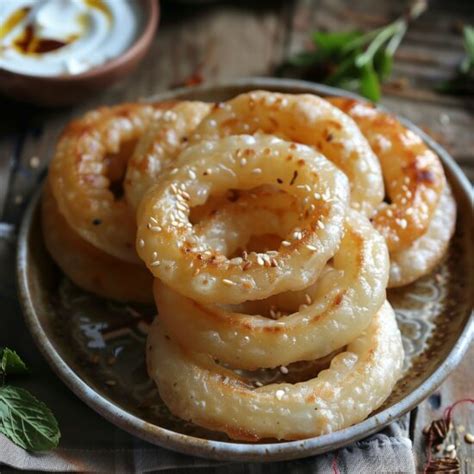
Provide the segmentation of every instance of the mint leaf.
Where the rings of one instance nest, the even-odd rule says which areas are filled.
[[[373,68],[372,64],[367,64],[362,68],[361,75],[360,92],[367,98],[375,102],[377,102],[380,98],[381,93],[379,79]]]
[[[6,347],[0,352],[0,372],[5,375],[18,374],[24,374],[28,372],[28,370],[25,364],[18,354],[13,350]]]
[[[320,51],[321,50],[325,52],[328,56],[333,54],[338,53],[351,42],[357,38],[359,38],[363,35],[357,31],[335,32],[326,33],[317,31],[313,33],[312,37],[313,41]]]
[[[8,386],[0,387],[0,433],[2,433],[13,442],[24,449],[35,451],[42,451],[51,449],[57,447],[60,437],[60,433],[57,421],[48,407],[42,402],[38,400],[26,390],[18,387]]]

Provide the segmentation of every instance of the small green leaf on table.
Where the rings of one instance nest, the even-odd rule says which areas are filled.
[[[52,449],[58,446],[60,435],[58,424],[50,409],[42,402],[37,399],[26,390],[18,387],[8,386],[4,386],[0,388],[0,432],[10,439],[12,442],[25,449],[35,451],[42,451]]]

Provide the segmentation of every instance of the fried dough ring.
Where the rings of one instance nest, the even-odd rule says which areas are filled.
[[[173,341],[164,329],[160,317],[156,318],[149,333],[147,345],[147,360],[149,376],[156,382],[161,397],[173,414],[206,428],[226,432],[231,438],[249,441],[271,438],[291,440],[308,438],[339,430],[361,421],[382,404],[390,394],[401,373],[403,357],[401,338],[393,309],[386,301],[373,319],[367,330],[348,345],[346,350],[333,358],[329,369],[321,371],[314,379],[294,384],[281,383],[255,388],[234,372],[219,365],[208,355],[195,353]]]
[[[125,165],[132,151],[133,142],[139,138],[159,108],[167,107],[165,104],[150,105],[136,104],[125,104],[120,106],[99,108],[70,123],[61,136],[50,167],[49,176],[51,188],[60,210],[71,228],[85,240],[107,253],[128,262],[139,262],[134,246],[136,226],[134,213],[124,199],[116,199],[110,187],[111,181],[108,175],[112,171],[120,178],[119,168],[125,169]]]
[[[398,252],[391,254],[391,262],[388,287],[398,287],[406,285],[431,272],[436,265],[440,262],[446,252],[450,240],[455,230],[456,214],[456,204],[449,186],[447,182],[437,207],[434,213],[426,233],[416,240],[407,248]]]
[[[154,285],[155,299],[163,326],[172,339],[192,351],[209,353],[215,358],[235,368],[245,369],[270,368],[298,361],[318,359],[347,344],[364,331],[384,301],[389,269],[388,252],[383,238],[362,214],[352,211],[347,218],[344,237],[333,259],[333,270],[328,272],[311,287],[297,295],[278,295],[278,300],[271,298],[255,302],[258,309],[267,309],[274,304],[280,309],[282,300],[288,299],[301,300],[293,306],[291,313],[276,320],[257,314],[243,314],[239,308],[234,310],[214,305],[202,305],[175,292],[156,279]],[[263,223],[263,216],[259,208],[248,209],[248,215]],[[209,227],[213,226],[215,220],[222,221],[221,216],[226,210],[222,210],[210,222]],[[228,233],[239,233],[228,227]],[[236,207],[234,202],[227,207]],[[236,214],[230,210],[226,211],[232,215]],[[287,308],[292,304],[285,303]]]
[[[130,301],[144,303],[149,303],[153,302],[152,287],[152,277],[143,265],[125,262],[113,257],[98,249],[84,240],[69,226],[59,210],[48,182],[44,189],[42,199],[42,227],[45,245],[53,259],[65,274],[78,286],[92,293],[105,298],[120,301]]]
[[[211,104],[195,101],[183,101],[173,106],[154,121],[139,141],[131,158],[128,163],[124,186],[126,198],[133,209],[137,209],[140,202],[147,189],[153,185],[161,173],[179,154],[187,144],[188,137],[195,129],[212,108]]]
[[[348,176],[351,186],[351,205],[370,217],[380,205],[384,196],[383,180],[379,162],[365,139],[352,119],[320,97],[308,94],[299,95],[278,93],[263,91],[253,91],[242,94],[227,102],[216,105],[214,111],[204,119],[191,140],[212,139],[229,135],[261,132],[279,136],[284,139],[313,147],[333,162]]]
[[[226,256],[230,256],[247,249],[247,245],[251,240],[256,241],[258,237],[272,236],[279,241],[276,246],[281,246],[281,240],[295,228],[304,222],[306,211],[296,198],[284,192],[264,188],[249,192],[243,192],[232,201],[224,200],[217,201],[214,208],[209,210],[195,226],[196,233],[205,240],[208,245],[218,252]],[[263,252],[261,258],[266,259],[266,265],[270,267],[271,263]],[[252,252],[248,250],[247,254],[251,254],[251,258],[255,257]]]
[[[305,288],[315,280],[327,261],[334,254],[341,238],[349,191],[346,177],[330,162],[309,147],[289,143],[274,137],[242,135],[224,138],[216,142],[203,142],[188,148],[181,154],[174,169],[145,195],[138,210],[137,252],[155,276],[180,293],[203,303],[240,303],[247,300],[261,299],[279,292]],[[210,195],[222,193],[229,189],[249,189],[270,184],[304,201],[308,211],[300,230],[288,237],[289,245],[280,247],[273,257],[271,265],[266,267],[263,257],[255,255],[232,265],[228,258],[210,247],[205,240],[198,236],[189,220],[190,208],[204,203]]]
[[[394,117],[375,108],[372,104],[344,98],[329,98],[331,103],[349,115],[357,124],[380,160],[385,183],[386,193],[390,199],[391,204],[381,206],[373,217],[373,225],[385,236],[390,252],[396,252],[406,248],[425,233],[436,210],[445,182],[444,172],[439,158],[423,141],[419,136],[404,126]]]

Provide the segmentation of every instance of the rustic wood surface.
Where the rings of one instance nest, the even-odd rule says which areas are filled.
[[[98,105],[134,100],[186,83],[256,75],[265,76],[274,74],[276,68],[285,58],[307,46],[310,32],[316,29],[337,30],[353,28],[364,29],[383,25],[401,13],[404,2],[368,0],[308,0],[278,1],[207,2],[201,5],[169,1],[163,3],[161,24],[150,52],[139,68],[127,79],[76,107],[49,110],[23,105],[1,97],[0,138],[0,219],[17,224],[30,194],[44,174],[59,133],[70,118]],[[459,98],[434,92],[436,84],[452,75],[463,54],[460,28],[463,23],[474,24],[474,1],[431,1],[429,10],[411,26],[396,56],[394,73],[390,82],[384,85],[382,103],[412,120],[431,134],[448,149],[470,179],[474,181],[474,97]],[[474,393],[473,348],[463,362],[434,395],[420,405],[411,415],[411,432],[419,469],[424,465],[424,442],[421,431],[432,419],[439,418],[445,407]],[[474,432],[473,410],[465,405],[455,411],[455,419],[469,431]],[[464,472],[472,472],[473,448],[461,440],[458,449]]]

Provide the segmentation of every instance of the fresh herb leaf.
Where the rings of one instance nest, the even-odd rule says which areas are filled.
[[[313,32],[312,38],[316,48],[315,51],[300,54],[288,60],[288,65],[301,68],[310,77],[326,84],[350,89],[360,93],[369,99],[375,101],[380,99],[381,82],[388,78],[392,72],[393,60],[395,53],[407,30],[408,23],[418,17],[427,7],[427,0],[413,0],[408,10],[402,17],[383,27],[364,33],[357,31],[331,32]],[[284,67],[278,71],[285,73]]]
[[[462,62],[459,66],[455,76],[453,78],[438,85],[437,89],[439,92],[457,95],[470,95],[474,94],[474,26],[465,26],[463,30],[464,44],[466,54]]]
[[[8,386],[4,386],[0,388],[0,431],[13,442],[24,449],[35,451],[42,451],[52,449],[58,446],[60,437],[60,433],[57,421],[48,407],[42,402],[38,400],[26,390],[18,387]]]
[[[18,354],[13,350],[6,347],[0,351],[0,372],[5,375],[22,374],[28,373],[28,370],[25,364]]]
[[[462,73],[468,74],[470,71],[472,72],[474,68],[474,26],[465,26],[463,30],[464,40],[464,44],[466,52],[466,56],[462,63],[460,67]]]
[[[375,102],[379,100],[381,95],[379,79],[371,63],[366,65],[362,67],[361,75],[360,90],[361,94],[367,98]]]
[[[318,31],[313,33],[313,42],[317,45],[318,49],[323,52],[328,56],[337,53],[343,49],[345,45],[352,42],[353,40],[362,36],[362,33],[357,31],[335,32],[320,32]]]

